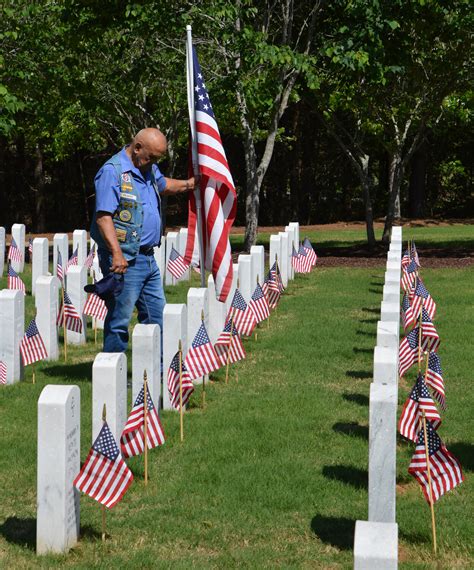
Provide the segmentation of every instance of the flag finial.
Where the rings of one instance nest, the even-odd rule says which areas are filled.
[[[102,414],[102,418],[103,422],[106,422],[106,405],[104,402]]]

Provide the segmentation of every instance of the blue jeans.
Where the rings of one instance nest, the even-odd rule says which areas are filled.
[[[106,301],[108,311],[104,325],[104,352],[123,352],[127,349],[129,337],[128,328],[135,305],[138,310],[138,322],[145,324],[158,324],[162,332],[163,318],[163,310],[166,303],[160,272],[153,255],[147,255],[139,253],[134,260],[129,261],[127,272],[123,275],[124,285],[121,294]],[[111,257],[108,251],[100,249],[98,251],[100,268],[104,276],[110,273]]]

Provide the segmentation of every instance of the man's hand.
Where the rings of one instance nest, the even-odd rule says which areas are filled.
[[[128,263],[122,254],[121,250],[120,250],[112,254],[112,264],[109,270],[114,273],[122,274],[126,273],[128,267]]]

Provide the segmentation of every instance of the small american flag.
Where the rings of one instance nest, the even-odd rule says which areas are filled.
[[[13,261],[19,263],[21,263],[23,259],[22,253],[18,247],[14,238],[12,237],[9,249],[7,260],[9,261]]]
[[[312,249],[305,248],[302,244],[298,251],[298,255],[300,259],[301,273],[308,273],[312,271],[312,267],[316,264],[312,262],[311,256],[311,252],[314,253]]]
[[[227,357],[229,354],[229,362],[232,363],[242,360],[246,356],[244,348],[238,332],[234,325],[232,327],[232,319],[229,319],[214,346],[216,352],[220,360],[222,366],[226,366],[227,362]]]
[[[189,266],[185,260],[173,246],[172,247],[168,261],[167,269],[176,279],[180,279],[187,271]]]
[[[407,248],[404,253],[401,260],[401,264],[402,268],[404,268],[408,266],[411,260],[410,261],[410,256],[408,248]]]
[[[464,481],[460,463],[447,449],[431,424],[428,420],[426,426],[428,445],[428,453],[431,481],[433,503],[437,501],[441,496],[455,487]],[[425,498],[429,504],[431,504],[426,457],[424,431],[422,428],[419,432],[417,445],[409,466],[408,471],[420,483]]]
[[[440,340],[439,335],[426,310],[422,307],[422,334],[423,342],[427,341],[426,342],[426,347],[431,351],[435,352],[439,349]]]
[[[32,319],[20,344],[20,352],[25,366],[47,358],[48,356],[43,340],[37,327],[35,319]]]
[[[418,360],[419,340],[419,327],[416,327],[401,341],[399,349],[399,376],[403,377],[406,371]],[[422,338],[422,345],[421,347],[422,355],[428,341]]]
[[[78,264],[78,248],[76,248],[73,253],[69,259],[67,263],[66,270],[66,274],[67,272],[71,266],[77,266]]]
[[[185,365],[191,379],[193,380],[204,376],[218,369],[220,366],[219,360],[208,336],[204,323],[201,323],[200,327],[185,358]]]
[[[57,253],[56,274],[56,275],[61,282],[62,284],[64,277],[64,271],[63,266],[61,253],[58,248]]]
[[[168,390],[171,403],[174,408],[178,410],[180,409],[179,377],[179,350],[173,358],[168,371],[167,380]],[[184,408],[187,404],[194,390],[194,387],[184,362],[182,360],[181,367],[182,403]]]
[[[291,260],[292,266],[296,274],[297,273],[303,273],[302,265],[301,260],[294,246],[293,245],[292,251],[292,255]]]
[[[310,241],[306,236],[302,244],[306,251],[308,258],[308,259],[312,266],[315,266],[317,262],[317,255],[313,248],[313,247]]]
[[[33,241],[31,237],[29,238],[28,247],[28,251],[30,255],[30,257],[33,253]]]
[[[105,421],[103,426],[88,455],[85,462],[73,483],[75,487],[108,508],[111,508],[121,500],[133,480],[133,475],[123,459],[108,425]]]
[[[431,319],[433,319],[436,313],[436,304],[426,288],[420,278],[418,278],[416,286],[414,290],[412,303],[412,307],[415,318],[419,315],[422,305],[426,311]]]
[[[399,422],[399,430],[400,434],[411,441],[416,442],[418,438],[418,433],[423,410],[427,419],[431,421],[434,429],[438,429],[441,423],[441,418],[434,402],[431,397],[422,375],[420,374],[417,379],[415,384],[403,407]]]
[[[275,261],[270,271],[275,281],[276,282],[281,293],[284,292],[285,288],[283,284],[283,282],[279,266],[277,261],[275,259]]]
[[[95,244],[93,244],[87,257],[84,263],[84,266],[89,270],[92,268],[95,255]]]
[[[262,286],[263,291],[267,297],[270,309],[273,309],[277,306],[281,293],[280,287],[278,283],[275,279],[275,273],[270,270]]]
[[[402,269],[401,286],[405,292],[409,293],[411,299],[413,293],[413,289],[415,285],[417,277],[417,267],[414,261],[411,261],[409,265]]]
[[[446,409],[446,405],[444,381],[442,373],[440,358],[435,352],[429,352],[428,365],[425,381],[433,389],[435,398],[440,404],[443,409]]]
[[[21,290],[26,296],[26,288],[24,283],[17,273],[15,271],[9,263],[8,267],[7,278],[7,288],[13,290]]]
[[[236,288],[230,309],[225,320],[229,320],[232,314],[234,321],[234,326],[240,334],[250,336],[252,333],[257,323],[255,316],[251,309],[248,306],[239,290]]]
[[[66,329],[78,333],[82,332],[82,321],[81,317],[75,308],[67,292],[64,292],[64,308],[62,301],[60,306],[59,311],[57,322],[57,326],[63,326],[65,318]]]
[[[144,450],[144,425],[145,419],[144,408],[144,388],[142,387],[136,399],[121,436],[120,441],[122,454],[124,458],[140,455]],[[147,386],[147,448],[151,449],[164,444],[165,438],[161,422],[160,421],[157,410],[154,405]]]
[[[405,293],[403,297],[401,307],[401,311],[402,323],[405,331],[412,326],[416,324],[416,320],[414,317],[413,312],[409,298],[409,296]]]
[[[270,314],[269,305],[266,296],[258,282],[249,302],[248,307],[253,314],[257,323],[257,324],[263,321],[268,318]]]
[[[0,384],[2,385],[6,385],[7,383],[7,368],[5,362],[1,361],[0,361]]]
[[[418,267],[420,267],[420,263],[419,258],[415,244],[414,240],[412,243],[410,255],[411,258],[415,263]]]
[[[104,300],[94,293],[90,293],[87,299],[86,303],[84,307],[83,314],[93,317],[100,321],[104,321],[106,317],[108,311]]]

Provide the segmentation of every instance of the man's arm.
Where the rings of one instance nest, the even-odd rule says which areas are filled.
[[[112,263],[110,269],[111,272],[122,274],[127,271],[128,263],[124,257],[118,242],[111,214],[100,210],[96,215],[96,221],[100,232],[108,248],[112,255]]]
[[[165,196],[182,193],[194,190],[195,184],[195,178],[193,177],[187,180],[181,180],[169,178],[165,178],[166,186],[162,193]]]

